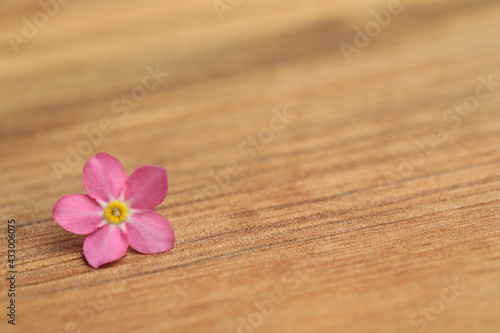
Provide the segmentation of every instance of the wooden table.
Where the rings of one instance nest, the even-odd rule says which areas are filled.
[[[9,280],[1,278],[2,332],[439,332],[500,332],[500,2],[495,0],[385,1],[380,0],[180,1],[43,1],[45,9],[35,1],[3,1],[0,46],[0,155],[2,276],[7,276],[8,219],[16,220],[16,326],[7,324]],[[145,164],[164,166],[169,173],[169,195],[157,211],[169,219],[178,237],[172,252],[144,256],[130,248],[122,259],[97,270],[87,264],[82,252],[84,237],[64,231],[50,214],[57,199],[69,193],[84,193],[81,177],[84,161],[101,151],[119,157],[128,173]]]

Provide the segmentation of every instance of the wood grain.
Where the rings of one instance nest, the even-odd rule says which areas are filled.
[[[342,42],[355,45],[355,30],[374,20],[370,11],[387,10],[389,0],[328,1],[324,0],[245,1],[219,17],[211,1],[71,1],[61,7],[16,54],[7,37],[9,33],[22,34],[23,16],[31,21],[41,9],[37,1],[2,2],[0,52],[0,155],[2,270],[7,271],[7,219],[17,220],[17,326],[6,324],[7,280],[1,280],[2,332],[479,332],[500,332],[500,134],[500,86],[479,86],[482,79],[500,80],[500,3],[494,0],[460,1],[401,1],[403,9],[347,62],[340,48]],[[123,258],[96,271],[87,264],[82,253],[83,236],[67,233],[51,218],[52,205],[63,195],[84,192],[80,174],[86,158],[102,151],[118,157],[129,174],[144,164],[164,166],[169,173],[169,195],[157,211],[169,219],[176,232],[176,247],[169,253],[145,256],[130,249]],[[119,110],[114,101],[141,88],[150,68],[170,73],[142,100]],[[86,131],[97,132],[103,119],[109,119],[113,127],[68,167],[68,150],[88,149]],[[240,169],[216,182],[212,174],[225,174],[229,161],[237,161]],[[285,109],[294,117],[282,125],[272,118]],[[59,178],[54,170],[54,162],[69,168]],[[478,88],[483,97],[475,107],[473,103]]]

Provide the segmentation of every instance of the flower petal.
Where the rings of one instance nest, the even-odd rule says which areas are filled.
[[[88,194],[93,198],[106,202],[108,202],[119,197],[120,193],[127,178],[126,172],[118,159],[106,153],[100,153],[88,159],[83,168],[83,184]]]
[[[174,247],[175,237],[174,230],[168,221],[161,215],[152,211],[145,211],[133,214],[125,226],[126,226],[130,246],[134,249],[142,253],[147,254],[162,253],[170,250]]]
[[[106,224],[93,233],[87,236],[84,242],[83,251],[87,261],[92,267],[97,268],[104,264],[114,261],[122,257],[125,253],[128,246],[128,238],[118,226],[114,225]]]
[[[103,221],[103,209],[96,201],[86,194],[71,194],[63,197],[54,205],[52,214],[57,223],[67,231],[77,234],[88,234],[94,232],[99,224]]]
[[[143,210],[152,210],[160,204],[162,203],[166,196],[168,188],[167,172],[164,168],[155,166],[146,165],[137,169],[129,176],[124,185],[124,200],[129,202],[132,208]]]

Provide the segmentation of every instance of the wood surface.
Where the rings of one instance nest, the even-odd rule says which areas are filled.
[[[500,83],[500,3],[496,0],[401,1],[402,9],[347,60],[340,45],[355,45],[355,30],[374,20],[371,11],[387,10],[391,1],[343,0],[236,1],[221,21],[212,1],[68,1],[15,53],[7,35],[22,34],[24,16],[29,22],[42,9],[37,1],[2,1],[0,51],[0,185],[2,273],[7,274],[7,220],[16,219],[17,318],[15,327],[6,322],[8,280],[1,278],[1,332],[447,332],[500,332],[500,87],[478,87],[483,77]],[[85,237],[68,233],[55,222],[50,211],[57,200],[68,193],[85,193],[80,175],[86,158],[103,151],[120,158],[128,174],[144,164],[164,166],[169,174],[169,194],[157,211],[170,221],[176,232],[176,248],[165,254],[143,255],[129,248],[124,258],[97,270],[87,265],[81,249]],[[123,110],[114,101],[142,86],[150,68],[169,73],[144,99]],[[89,148],[85,131],[98,131],[104,119],[110,119],[112,128]],[[283,125],[272,119],[285,109],[293,118]],[[221,175],[237,161],[239,167],[227,179]],[[69,159],[67,149],[85,152]],[[477,88],[483,99],[474,107]],[[67,166],[59,177],[53,167]],[[469,113],[463,103],[473,103]],[[418,153],[419,143],[427,154]],[[211,175],[221,176],[218,184]]]

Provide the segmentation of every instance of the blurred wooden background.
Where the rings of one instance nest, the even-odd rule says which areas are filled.
[[[7,280],[1,280],[2,332],[462,332],[499,332],[500,328],[500,112],[500,2],[493,0],[401,1],[401,9],[381,0],[311,0],[215,2],[224,13],[222,21],[212,1],[71,1],[55,6],[53,1],[44,0],[52,17],[43,14],[39,1],[2,1],[0,52],[0,186],[2,270],[7,271],[7,219],[15,218],[18,226],[17,327],[6,324]],[[162,165],[169,173],[169,195],[157,211],[170,219],[177,236],[176,248],[165,254],[145,256],[130,249],[123,258],[96,271],[87,264],[81,251],[84,237],[67,233],[52,219],[51,209],[62,195],[84,192],[80,174],[86,158],[103,151],[120,158],[128,173],[145,164]],[[215,181],[211,175],[224,173],[228,162],[236,160],[240,167],[227,183]],[[274,132],[269,130],[276,112],[285,110],[294,118]],[[395,11],[383,26],[375,24],[371,13],[389,9]],[[111,121],[111,130],[95,134],[104,118]],[[158,85],[147,76],[155,69],[170,74],[158,77]],[[355,41],[356,27],[373,35]],[[352,51],[349,64],[339,45]],[[488,77],[495,83],[477,88]],[[416,139],[428,154],[418,153]],[[153,88],[141,95],[144,82]],[[133,93],[137,97],[128,102],[120,101]],[[94,133],[94,144],[84,135],[88,132]],[[53,166],[65,171],[58,178]],[[80,151],[77,158],[67,151]]]

